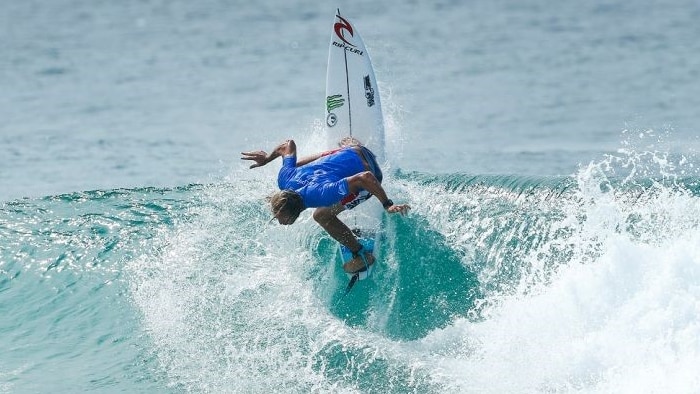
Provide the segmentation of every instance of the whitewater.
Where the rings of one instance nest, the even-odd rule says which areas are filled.
[[[668,158],[622,153],[581,169],[575,177],[549,178],[452,175],[395,172],[388,189],[414,205],[413,214],[404,218],[385,217],[388,244],[377,252],[382,265],[371,281],[359,283],[350,298],[342,298],[346,278],[338,263],[334,243],[306,213],[294,229],[271,225],[264,199],[268,181],[243,170],[228,182],[167,189],[155,188],[100,190],[6,202],[1,207],[3,316],[2,365],[4,390],[127,390],[207,392],[455,392],[691,392],[700,387],[696,372],[699,346],[700,270],[698,177],[625,178],[609,169],[623,161],[629,176],[654,162],[672,166]]]
[[[0,393],[75,392],[224,393],[695,393],[700,391],[700,140],[698,131],[699,5],[692,1],[591,2],[574,4],[544,2],[341,2],[337,4],[203,1],[45,2],[30,0],[5,4],[0,20],[0,276]],[[409,216],[385,215],[376,271],[343,298],[347,279],[339,264],[335,243],[305,211],[293,226],[278,226],[264,200],[273,191],[279,162],[251,171],[239,158],[240,151],[271,148],[286,138],[294,138],[302,155],[324,149],[323,97],[329,29],[336,7],[353,20],[372,54],[386,117],[387,157],[384,186],[393,201],[412,205]]]

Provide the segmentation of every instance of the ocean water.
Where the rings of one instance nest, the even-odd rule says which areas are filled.
[[[530,1],[342,2],[136,1],[3,1],[0,30],[0,392],[391,393],[695,393],[700,391],[700,130],[700,4],[696,1],[618,1],[560,2]],[[284,138],[294,137],[302,153],[322,149],[325,66],[331,25],[336,6],[359,28],[376,67],[389,140],[385,187],[392,199],[412,205],[410,215],[384,217],[385,238],[374,275],[343,297],[346,280],[335,254],[335,244],[305,212],[291,228],[271,224],[264,198],[275,189],[276,163],[251,171],[238,158],[241,150],[269,149]]]

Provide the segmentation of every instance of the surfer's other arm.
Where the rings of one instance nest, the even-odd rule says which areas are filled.
[[[296,156],[296,145],[294,141],[290,139],[285,141],[278,146],[269,154],[264,151],[256,151],[242,152],[241,160],[250,160],[256,162],[250,166],[250,169],[263,166],[281,156]]]
[[[349,188],[352,193],[358,193],[362,190],[365,190],[378,198],[388,213],[398,213],[405,215],[410,210],[410,206],[405,204],[394,204],[392,200],[389,199],[384,189],[373,173],[370,171],[365,171],[347,178]]]
[[[258,151],[242,152],[243,157],[240,159],[256,161],[250,167],[250,169],[263,166],[281,156],[296,156],[296,145],[294,141],[290,139],[277,146],[269,155],[264,151]],[[314,161],[328,154],[330,152],[323,152],[305,157],[297,160],[296,167],[304,165]]]

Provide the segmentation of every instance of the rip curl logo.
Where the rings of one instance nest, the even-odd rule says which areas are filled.
[[[341,21],[334,24],[334,30],[336,35],[339,39],[339,41],[333,40],[332,45],[336,47],[341,48],[347,52],[353,53],[358,55],[363,56],[363,51],[359,49],[353,44],[348,41],[351,37],[354,37],[354,33],[352,25],[345,19],[339,15],[335,16]],[[346,37],[345,38],[346,32],[349,36],[347,40]]]
[[[342,22],[336,22],[334,25],[334,30],[337,36],[346,44],[354,47],[354,45],[345,39],[344,35],[343,30],[347,31],[351,37],[354,36],[353,29],[350,23],[345,19],[338,15],[337,14],[337,18]]]

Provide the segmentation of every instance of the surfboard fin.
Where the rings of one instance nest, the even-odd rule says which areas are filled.
[[[359,278],[359,273],[355,273],[351,278],[346,287],[343,297],[347,296],[347,295],[351,290]]]
[[[364,268],[361,269],[353,273],[345,291],[344,296],[348,294],[352,288],[359,279],[362,272],[367,272],[367,278],[372,271],[369,271],[370,267],[364,254],[366,250],[363,244],[361,249],[357,252],[365,264]]]

